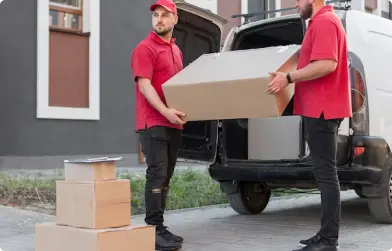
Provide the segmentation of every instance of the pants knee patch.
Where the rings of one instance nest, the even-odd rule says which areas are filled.
[[[162,193],[162,189],[160,188],[154,188],[150,191],[154,194],[158,194]]]

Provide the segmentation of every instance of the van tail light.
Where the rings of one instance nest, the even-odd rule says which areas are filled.
[[[354,147],[354,156],[358,156],[362,154],[363,152],[364,154],[365,148],[363,147]]]

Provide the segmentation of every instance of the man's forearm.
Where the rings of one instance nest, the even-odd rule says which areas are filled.
[[[299,70],[290,73],[291,80],[294,82],[306,81],[315,79],[320,78],[332,72],[336,69],[336,62],[329,60],[319,60],[321,61],[316,61],[311,63],[305,67]]]
[[[152,86],[152,85],[148,83],[145,83],[139,86],[141,92],[151,105],[162,114],[167,109],[166,105],[162,102],[156,91]]]

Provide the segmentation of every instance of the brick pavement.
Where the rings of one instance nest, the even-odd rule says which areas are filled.
[[[297,247],[298,239],[309,237],[318,229],[320,210],[318,194],[272,200],[264,213],[260,215],[252,216],[237,215],[230,207],[211,207],[198,209],[174,211],[167,213],[166,220],[171,230],[177,233],[181,233],[186,240],[183,251],[234,251],[238,250],[255,251],[290,251]],[[392,247],[392,225],[375,224],[368,210],[366,200],[358,198],[352,191],[342,193],[343,205],[340,246],[340,251],[389,251]],[[0,207],[0,247],[5,251],[34,251],[34,224],[38,222],[52,221],[54,217],[49,217],[42,215],[8,208]],[[143,216],[133,216],[133,224],[143,224]]]

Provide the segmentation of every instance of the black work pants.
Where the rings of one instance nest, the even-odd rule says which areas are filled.
[[[154,225],[158,228],[163,227],[163,216],[166,205],[166,202],[169,185],[171,179],[176,165],[177,157],[181,141],[181,130],[162,126],[153,126],[153,127],[139,131],[140,139],[142,147],[142,151],[146,159],[147,167],[146,175],[145,194],[146,215],[145,222],[149,225]]]
[[[321,194],[321,204],[322,210],[321,227],[318,233],[319,235],[331,244],[335,244],[338,239],[341,213],[340,186],[337,173],[336,161],[337,143],[336,139],[338,130],[342,119],[335,119],[325,120],[323,114],[318,118],[314,118],[304,117],[305,133],[314,167],[313,172]]]

